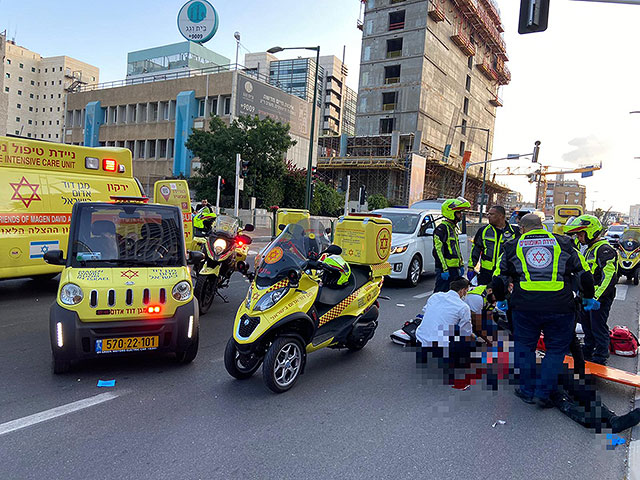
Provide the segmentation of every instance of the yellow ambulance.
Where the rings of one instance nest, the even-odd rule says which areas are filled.
[[[59,266],[44,263],[43,257],[46,252],[53,250],[66,251],[72,207],[78,202],[110,201],[111,196],[144,196],[143,188],[133,175],[131,153],[128,149],[111,147],[92,148],[47,142],[15,137],[0,137],[0,279],[28,277],[43,279],[53,278],[63,269]],[[185,180],[167,180],[156,184],[155,202],[179,206],[182,211],[187,245],[191,243],[191,209],[188,187]]]

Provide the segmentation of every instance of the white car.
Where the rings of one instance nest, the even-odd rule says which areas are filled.
[[[626,225],[611,225],[608,229],[605,234],[605,238],[609,243],[614,245],[618,244],[620,238],[623,234],[628,228]]]
[[[435,273],[435,263],[432,252],[433,248],[433,233],[435,226],[441,222],[441,210],[430,210],[398,208],[385,208],[372,212],[392,221],[392,230],[391,253],[388,261],[391,265],[392,272],[389,278],[403,280],[410,286],[415,287],[418,283],[422,274]],[[461,252],[465,261],[468,255],[467,234],[459,234]]]

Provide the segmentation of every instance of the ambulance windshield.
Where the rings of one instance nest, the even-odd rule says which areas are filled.
[[[79,215],[75,218],[71,239],[72,250],[71,255],[72,265],[76,267],[101,266],[105,267],[126,266],[169,266],[174,267],[184,265],[184,247],[180,214],[176,208],[157,205],[139,205],[123,204],[105,205],[80,205],[77,211]]]

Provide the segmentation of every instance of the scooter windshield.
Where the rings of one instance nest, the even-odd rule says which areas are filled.
[[[273,284],[285,277],[290,270],[301,270],[307,261],[307,257],[310,249],[310,240],[304,227],[299,224],[289,224],[282,232],[262,254],[262,260],[257,270],[256,283],[260,286],[268,286]]]
[[[233,217],[225,215],[218,215],[212,226],[212,232],[216,234],[221,234],[233,238],[237,235],[239,228],[239,223],[237,219]]]
[[[631,230],[631,229],[625,232],[620,239],[619,243],[623,249],[628,250],[634,250],[640,246],[640,231],[635,229]]]

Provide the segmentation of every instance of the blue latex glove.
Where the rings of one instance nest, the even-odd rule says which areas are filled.
[[[447,280],[448,280],[450,275],[448,271],[443,271],[440,275],[441,279],[446,281]]]
[[[464,277],[465,273],[465,267],[463,266],[462,265],[459,269],[459,273],[460,277]]]
[[[469,270],[467,273],[467,279],[470,281],[477,275],[475,271],[473,270]]]
[[[504,312],[506,312],[508,309],[508,304],[507,300],[503,300],[501,301],[497,301],[496,304],[496,308]]]
[[[599,310],[600,306],[600,302],[594,299],[583,299],[582,302],[583,307],[585,311]]]

